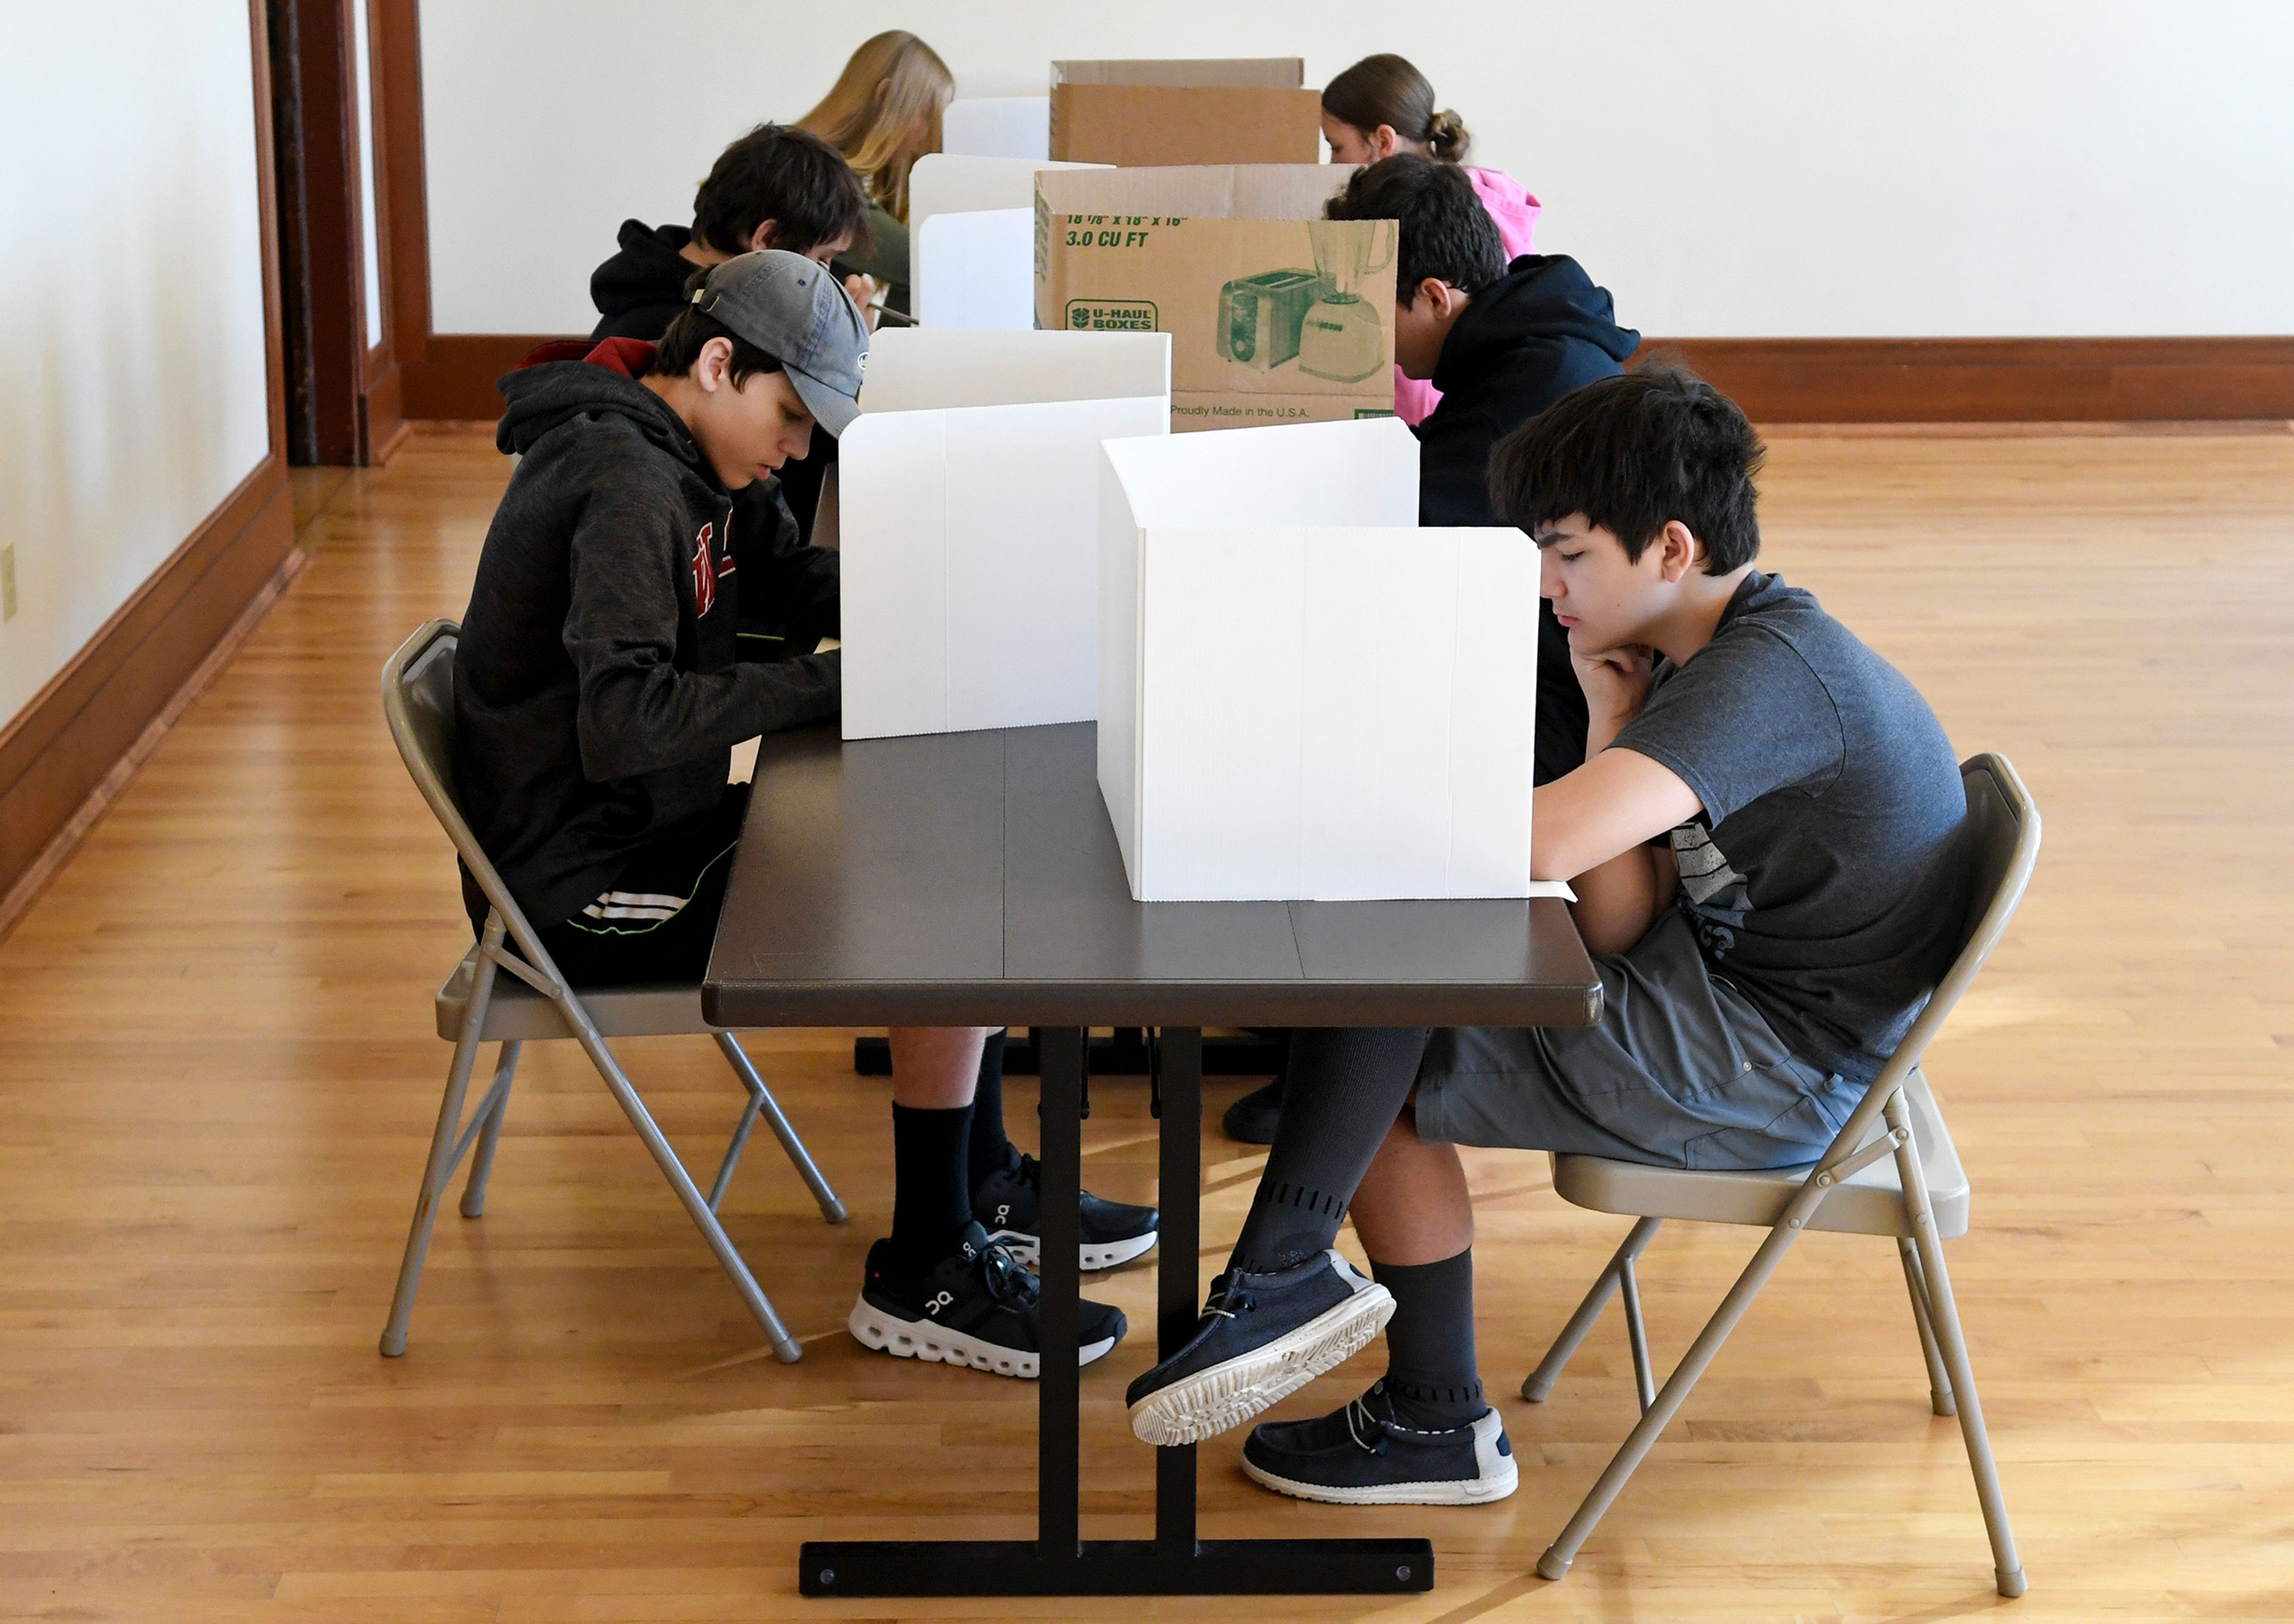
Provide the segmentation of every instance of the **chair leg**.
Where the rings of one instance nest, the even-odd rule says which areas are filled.
[[[476,965],[471,993],[458,1038],[386,1323],[378,1345],[382,1356],[395,1358],[405,1352],[411,1315],[439,1203],[451,1171],[464,1100],[476,1058],[497,969],[492,954],[505,934],[500,914],[490,913]]]
[[[1523,1381],[1521,1396],[1532,1402],[1542,1402],[1549,1396],[1566,1364],[1598,1318],[1612,1292],[1617,1288],[1623,1269],[1629,1268],[1660,1228],[1663,1220],[1644,1217],[1638,1222],[1591,1287],[1537,1368]]]
[[[1899,1092],[1885,1107],[1889,1127],[1901,1132],[1895,1155],[1912,1226],[1939,1352],[1956,1396],[1957,1415],[1991,1545],[1997,1593],[2010,1598],[2025,1595],[2029,1583],[2018,1555],[1958,1315],[1914,1137]]]
[[[494,1080],[489,1092],[493,1102],[480,1132],[459,1211],[465,1219],[476,1219],[483,1215],[488,1182],[507,1108],[508,1097],[523,1044],[517,1040],[500,1042]]]
[[[1932,1413],[1941,1417],[1956,1414],[1956,1401],[1933,1331],[1925,1284],[1914,1243],[1908,1237],[1899,1237],[1897,1242],[1911,1306],[1930,1380]]]
[[[1789,1216],[1769,1232],[1752,1258],[1563,1531],[1540,1559],[1536,1571],[1550,1581],[1564,1579],[1581,1547],[1672,1418],[1798,1235],[1802,1217]]]
[[[1655,1385],[1634,1260],[1628,1256],[1618,1261],[1617,1271],[1639,1407],[1644,1413],[1651,1407],[1655,1397]]]
[[[808,1149],[736,1036],[728,1031],[713,1034],[721,1052],[751,1095],[750,1103],[720,1174],[718,1192],[712,1196],[712,1208],[720,1197],[759,1113],[763,1115],[789,1159],[809,1190],[826,1220],[834,1225],[847,1222],[848,1211],[813,1160]]]
[[[584,1010],[562,987],[553,999],[582,1046],[636,1131],[754,1319],[764,1330],[777,1357],[785,1363],[799,1362],[803,1350],[785,1328],[720,1222]]]

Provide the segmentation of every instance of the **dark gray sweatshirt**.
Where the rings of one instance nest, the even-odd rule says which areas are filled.
[[[497,434],[500,450],[523,454],[486,536],[457,652],[456,792],[478,840],[537,928],[569,918],[609,885],[633,852],[693,827],[725,795],[731,746],[753,735],[834,717],[842,693],[835,653],[767,663],[741,659],[740,571],[792,584],[810,604],[773,605],[779,622],[834,629],[834,555],[790,547],[791,536],[732,536],[733,504],[677,413],[639,382],[654,346],[617,339],[547,346],[499,384],[508,403]]]

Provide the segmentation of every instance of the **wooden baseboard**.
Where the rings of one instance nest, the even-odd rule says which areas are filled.
[[[431,335],[423,345],[420,359],[400,361],[402,410],[408,420],[496,420],[504,405],[494,383],[539,345],[560,340],[565,335]]]
[[[1763,424],[2202,421],[2294,418],[2294,337],[2002,339],[1649,339],[1640,353],[1676,353]],[[452,335],[428,338],[422,361],[404,364],[403,409],[409,418],[492,420],[501,410],[492,382],[549,337],[531,335]]]
[[[50,847],[228,637],[251,604],[262,598],[296,548],[293,511],[283,458],[274,451],[0,732],[0,892],[12,897]]]

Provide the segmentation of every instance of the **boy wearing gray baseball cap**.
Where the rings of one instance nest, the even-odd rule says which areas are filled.
[[[734,534],[734,495],[805,454],[815,425],[838,434],[856,418],[869,334],[858,309],[826,267],[792,252],[745,253],[707,270],[657,345],[623,338],[545,345],[500,383],[508,404],[496,443],[521,458],[489,529],[460,633],[455,694],[457,784],[472,827],[563,971],[576,987],[698,979],[705,968],[749,792],[728,783],[732,746],[757,735],[835,718],[842,695],[836,652],[760,660],[744,631],[766,609],[807,646],[837,631],[836,554],[795,544],[793,522],[777,500],[775,535]],[[1037,1298],[1032,1279],[977,1220],[1000,1208],[1002,1240],[1032,1239],[1031,1164],[1005,1141],[991,1028],[895,1030],[893,1234],[874,1246],[850,1328],[868,1346],[1018,1376],[1037,1375]],[[1117,1231],[1136,1255],[1153,1244],[1155,1212],[1085,1198],[1085,1248]],[[1082,1304],[1085,1362],[1111,1351],[1127,1327],[1119,1309]],[[465,879],[475,926],[486,905]]]

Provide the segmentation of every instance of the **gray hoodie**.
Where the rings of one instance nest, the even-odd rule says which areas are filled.
[[[792,536],[732,536],[733,504],[677,413],[639,382],[654,346],[617,339],[545,346],[499,384],[508,403],[497,434],[500,450],[523,455],[488,531],[460,635],[455,696],[457,793],[478,840],[537,928],[568,919],[606,888],[634,853],[693,828],[725,795],[730,747],[749,736],[835,717],[842,692],[835,653],[767,663],[741,659],[740,566],[792,583],[816,600],[809,614],[774,605],[785,619],[834,629],[834,556],[788,546]],[[484,905],[465,881],[476,919]]]

